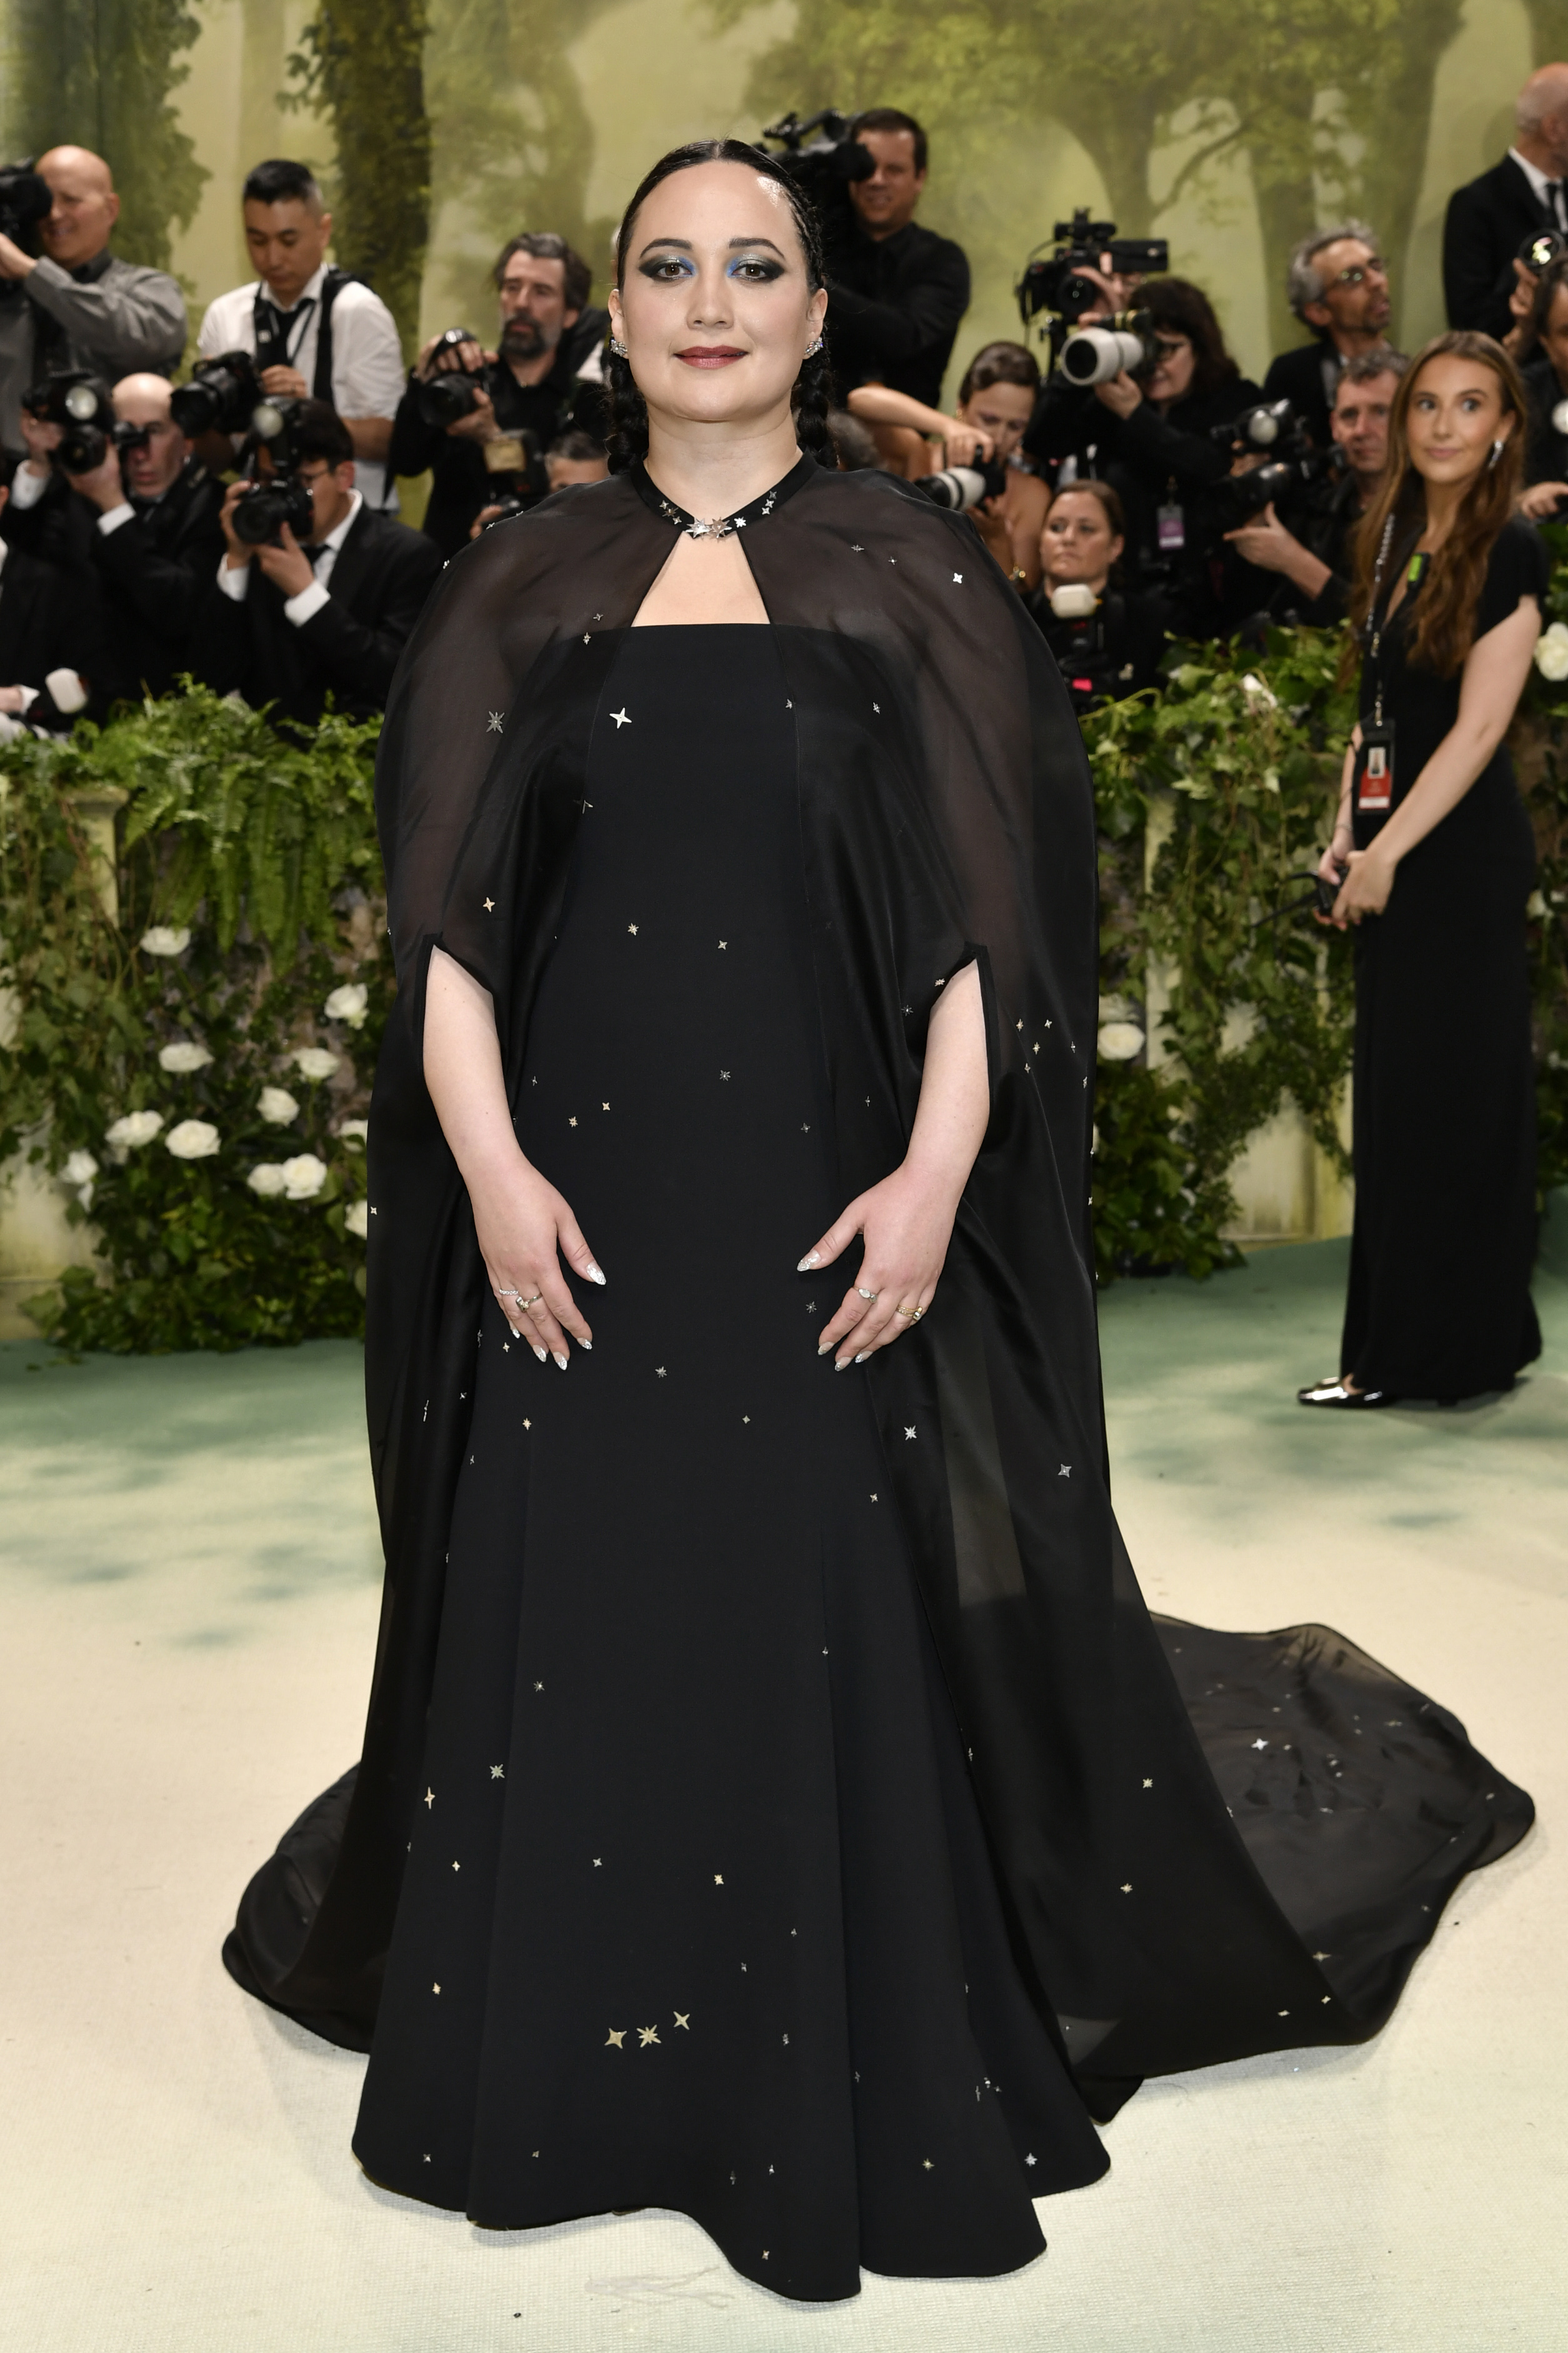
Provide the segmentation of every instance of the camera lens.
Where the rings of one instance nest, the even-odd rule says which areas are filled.
[[[79,421],[84,422],[97,417],[100,405],[100,396],[91,386],[79,384],[69,386],[64,396],[63,405],[68,417]]]
[[[463,373],[449,371],[439,374],[420,386],[417,395],[417,406],[423,421],[432,426],[445,427],[471,413],[476,405],[478,388],[473,378]]]

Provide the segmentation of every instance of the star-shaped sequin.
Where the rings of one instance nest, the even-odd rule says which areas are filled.
[[[639,927],[636,923],[628,924],[627,929],[630,935],[637,936]]]
[[[624,707],[619,711],[611,714],[618,732],[624,725],[631,723],[628,715]]]
[[[651,2026],[637,2029],[640,2047],[647,2047],[651,2044],[659,2042],[660,2039],[657,2028]]]
[[[626,2034],[628,2030],[608,2030],[606,2047],[624,2048]]]
[[[487,732],[491,732],[500,734],[503,731],[503,712],[492,710],[489,714]]]
[[[504,1779],[504,1767],[501,1763],[490,1766],[489,1771],[492,1780]]]
[[[689,2014],[673,2013],[675,2027],[689,2031]]]
[[[904,1434],[907,1441],[916,1440],[917,1434],[917,1426],[905,1426]]]
[[[496,903],[492,899],[488,898],[482,902],[485,913],[493,912]]]

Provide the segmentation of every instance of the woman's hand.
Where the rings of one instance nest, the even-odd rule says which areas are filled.
[[[838,1310],[820,1334],[818,1354],[836,1351],[836,1370],[843,1370],[908,1332],[932,1302],[949,1247],[957,1203],[950,1186],[905,1164],[853,1201],[799,1265],[802,1271],[834,1262],[858,1234],[864,1237],[865,1249],[857,1285],[847,1292]]]
[[[1128,418],[1143,401],[1142,391],[1125,370],[1110,379],[1095,385],[1094,392],[1100,401],[1120,417]]]
[[[991,437],[979,428],[955,421],[944,422],[943,441],[943,462],[946,467],[973,467],[989,463],[993,456],[994,445]]]
[[[1397,862],[1374,844],[1366,850],[1350,849],[1343,861],[1349,870],[1335,903],[1331,919],[1342,929],[1347,922],[1359,923],[1364,915],[1384,913],[1394,885]]]
[[[567,1334],[584,1349],[592,1349],[592,1332],[577,1307],[561,1268],[562,1256],[581,1277],[602,1285],[605,1280],[565,1199],[519,1152],[510,1163],[468,1186],[477,1234],[491,1287],[515,1336],[526,1336],[541,1363],[549,1352],[563,1371],[568,1364]]]

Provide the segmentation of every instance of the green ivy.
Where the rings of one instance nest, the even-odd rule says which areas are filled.
[[[364,1153],[352,1126],[365,1116],[377,1048],[394,993],[371,788],[375,728],[329,716],[308,743],[281,737],[246,707],[195,688],[53,744],[25,738],[0,749],[0,1161],[19,1152],[68,1183],[96,1240],[96,1266],[70,1271],[30,1309],[50,1335],[72,1350],[228,1347],[361,1330]],[[1235,1261],[1231,1170],[1248,1137],[1286,1103],[1298,1104],[1330,1159],[1344,1165],[1336,1122],[1349,1065],[1352,1005],[1350,943],[1299,907],[1326,833],[1352,706],[1338,681],[1339,638],[1299,631],[1276,635],[1261,657],[1223,648],[1181,649],[1166,691],[1110,707],[1087,722],[1100,828],[1103,1031],[1092,1182],[1099,1276],[1177,1266],[1197,1278]],[[1535,670],[1522,702],[1514,744],[1542,853],[1541,886],[1530,910],[1542,1190],[1568,1181],[1568,689]],[[92,798],[121,802],[111,919],[89,831]],[[310,1190],[299,1198],[257,1193],[251,1171],[310,1156]],[[1568,670],[1568,531],[1548,601]],[[216,1131],[216,1149],[194,1159],[169,1150],[170,1132],[192,1120]],[[109,1131],[129,1113],[157,1113],[157,1134],[115,1149]],[[160,1051],[184,1041],[211,1057],[192,1072],[165,1070]],[[261,1113],[264,1089],[285,1089],[298,1107],[278,1124]],[[305,1078],[294,1058],[311,1050],[335,1058],[328,1081]],[[344,986],[364,990],[362,1020],[325,1008]]]

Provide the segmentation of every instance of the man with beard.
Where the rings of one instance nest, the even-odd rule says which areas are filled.
[[[486,351],[472,338],[451,331],[424,347],[397,410],[392,440],[391,470],[404,478],[430,470],[434,478],[423,528],[448,557],[465,543],[479,514],[500,498],[517,496],[529,504],[549,491],[541,456],[564,431],[576,426],[603,439],[604,410],[599,355],[608,327],[607,312],[587,305],[592,280],[588,265],[560,235],[543,232],[521,234],[507,243],[493,269],[502,322],[498,351]],[[427,389],[442,375],[461,375],[467,398],[463,412],[444,422],[431,415]]]

